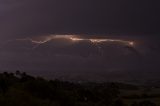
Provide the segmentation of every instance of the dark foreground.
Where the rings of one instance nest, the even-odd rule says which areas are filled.
[[[5,72],[0,74],[0,106],[160,106],[160,88],[156,87],[144,86],[137,86],[128,84],[116,83],[83,83],[77,82],[77,83],[61,81],[57,80],[46,80],[40,77],[34,77],[18,71],[14,73],[9,73]]]

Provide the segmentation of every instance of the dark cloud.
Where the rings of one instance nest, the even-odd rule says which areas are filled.
[[[90,34],[159,34],[160,23],[159,20],[160,16],[159,15],[159,6],[157,1],[143,0],[139,1],[139,0],[130,1],[126,0],[100,0],[102,1],[96,0],[51,0],[45,1],[47,0],[16,0],[12,1],[8,0],[6,1],[2,1],[0,23],[1,23],[0,28],[0,33],[2,37],[0,38],[10,37],[8,38],[15,37],[22,37],[58,33],[56,34],[68,33],[73,34],[71,33]]]

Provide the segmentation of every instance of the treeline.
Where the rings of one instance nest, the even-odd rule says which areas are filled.
[[[24,72],[16,71],[15,73],[11,73],[5,72],[0,74],[0,105],[3,106],[55,106],[127,106],[127,103],[124,102],[119,95],[120,94],[120,90],[118,90],[122,87],[123,88],[138,89],[134,86],[128,86],[123,84],[117,83],[103,83],[99,84],[95,83],[76,83],[61,81],[56,79],[54,80],[47,80],[40,77],[34,77],[29,75]],[[137,103],[133,103],[132,106],[157,106],[153,103],[148,101],[143,101],[145,102]]]

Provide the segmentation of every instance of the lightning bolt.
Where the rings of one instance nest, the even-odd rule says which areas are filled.
[[[103,43],[111,42],[120,43],[124,44],[125,46],[134,47],[135,43],[133,41],[129,41],[120,39],[112,39],[102,38],[104,39],[100,38],[102,39],[92,38],[83,38],[77,35],[51,35],[47,36],[43,37],[44,38],[40,40],[36,39],[29,38],[19,39],[15,39],[18,41],[29,41],[34,44],[36,44],[30,49],[35,49],[41,45],[46,43],[55,39],[66,39],[73,43],[77,42],[86,41],[91,42],[91,44],[97,48],[99,53],[102,55],[103,55],[103,51],[104,52],[100,44]],[[5,42],[8,43],[14,40],[10,40],[10,41]]]
[[[38,41],[39,40],[27,39],[34,43],[41,44],[42,44],[54,39],[68,39],[72,41],[73,42],[85,41],[89,41],[93,43],[97,43],[110,42],[117,42],[132,46],[134,46],[134,42],[132,41],[123,40],[115,39],[103,39],[89,38],[82,38],[76,35],[52,35],[48,36],[42,40]]]
[[[104,53],[104,52],[100,44],[106,42],[110,42],[121,43],[125,45],[126,46],[130,47],[134,47],[135,43],[133,41],[129,41],[117,39],[104,39],[88,38],[83,38],[77,35],[51,35],[44,38],[44,39],[39,41],[37,40],[29,39],[30,41],[37,44],[37,45],[32,48],[34,49],[45,43],[55,39],[67,39],[74,43],[77,42],[83,41],[87,41],[91,42],[92,45],[95,46],[100,54],[101,55],[105,54]]]

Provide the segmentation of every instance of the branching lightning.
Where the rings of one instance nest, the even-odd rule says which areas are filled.
[[[112,42],[124,44],[125,46],[134,47],[134,43],[135,42],[131,41],[116,39],[105,39],[89,38],[83,38],[77,35],[52,35],[48,36],[42,40],[38,41],[38,40],[29,39],[32,43],[36,43],[37,44],[33,49],[37,48],[39,45],[43,44],[52,40],[59,39],[65,39],[69,40],[74,43],[77,42],[86,41],[91,42],[92,45],[95,46],[100,54],[103,55],[103,50],[100,44],[103,43]]]
[[[134,47],[135,43],[133,41],[129,41],[120,39],[111,39],[103,38],[99,39],[95,38],[84,38],[77,35],[51,35],[47,36],[44,36],[43,39],[40,40],[36,39],[29,38],[21,39],[15,39],[18,41],[29,41],[35,44],[32,49],[34,49],[40,46],[41,45],[53,40],[54,43],[54,40],[59,39],[66,39],[70,41],[72,43],[80,42],[82,41],[86,41],[90,42],[93,46],[97,47],[98,51],[102,54],[103,54],[103,52],[102,48],[100,44],[109,42],[118,43],[124,44],[124,46]],[[9,42],[8,40],[7,44]]]

